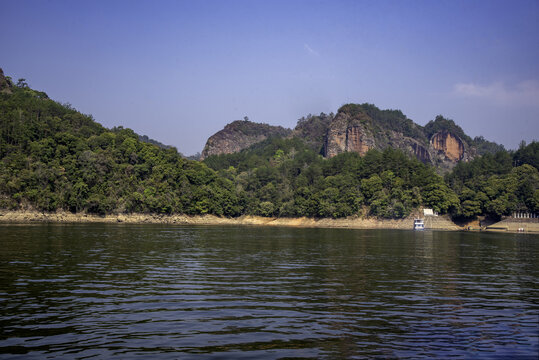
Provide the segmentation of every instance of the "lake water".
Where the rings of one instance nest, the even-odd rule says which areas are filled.
[[[138,225],[57,225],[38,224],[34,225],[0,225],[0,358],[27,359],[62,358],[242,359],[311,358],[341,359],[346,358],[537,358],[539,353],[539,237],[530,235],[377,230],[311,229],[249,227]]]

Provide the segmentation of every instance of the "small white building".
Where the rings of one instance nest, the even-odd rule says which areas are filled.
[[[423,210],[424,216],[438,216],[438,213],[433,211],[433,209],[428,208],[424,208]]]

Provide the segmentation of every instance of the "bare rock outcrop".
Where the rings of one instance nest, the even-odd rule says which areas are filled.
[[[451,161],[456,162],[461,160],[464,156],[465,151],[465,147],[463,141],[457,136],[449,132],[444,130],[437,133],[432,136],[430,140],[430,144],[438,153],[446,158]]]
[[[426,163],[431,161],[430,153],[425,144],[426,140],[422,139],[417,140],[398,131],[392,129],[377,119],[374,112],[369,110],[374,109],[379,110],[369,105],[356,105],[352,104],[343,106],[330,124],[327,132],[324,150],[325,157],[332,157],[344,152],[356,152],[363,156],[369,149],[377,149],[381,150],[388,147],[399,149],[413,156]],[[408,123],[404,116],[401,121],[408,126],[416,126]]]
[[[392,110],[380,110],[371,104],[349,104],[342,107],[328,127],[325,141],[324,152],[325,157],[332,157],[344,152],[356,152],[363,156],[369,149],[377,149],[382,150],[389,147],[401,150],[416,158],[424,163],[434,165],[444,172],[451,169],[458,161],[468,161],[474,158],[475,154],[474,148],[454,132],[461,132],[463,131],[452,122],[440,117],[429,125],[431,129],[437,127],[438,131],[428,138],[426,129],[410,121],[401,112]]]
[[[12,85],[10,81],[5,77],[2,69],[0,67],[0,93],[12,93]]]
[[[358,116],[353,115],[343,111],[338,113],[329,125],[324,145],[324,157],[332,157],[344,152],[357,152],[363,156],[368,150],[375,147],[375,140],[373,135],[368,126],[370,119],[366,113],[355,114]]]
[[[228,154],[238,152],[270,137],[279,136],[285,137],[290,135],[292,130],[284,128],[280,126],[273,126],[266,124],[255,123],[247,120],[238,120],[226,125],[224,129],[217,132],[208,139],[202,152],[200,160],[203,160],[209,156],[213,155]]]
[[[410,144],[411,150],[413,154],[416,158],[424,163],[431,163],[431,157],[429,152],[428,149],[423,146],[416,141],[415,141]]]

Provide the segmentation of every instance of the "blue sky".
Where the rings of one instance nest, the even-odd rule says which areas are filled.
[[[230,122],[247,116],[253,121],[294,128],[297,119],[310,113],[335,112],[344,103],[372,103],[383,109],[399,109],[422,126],[439,114],[454,119],[471,137],[480,135],[515,149],[521,140],[539,140],[539,1],[409,1],[256,1],[54,1],[0,0],[2,23],[0,34],[0,67],[13,79],[26,78],[31,87],[45,91],[55,100],[69,103],[108,127],[123,126],[177,148],[186,155],[201,151],[207,138]]]

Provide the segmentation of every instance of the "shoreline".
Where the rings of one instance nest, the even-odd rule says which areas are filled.
[[[88,224],[92,223],[111,224],[156,224],[179,225],[201,225],[264,226],[310,228],[374,229],[386,229],[413,230],[414,215],[412,215],[404,219],[385,219],[352,217],[335,219],[329,218],[310,218],[306,217],[290,218],[280,218],[245,215],[235,218],[220,217],[213,215],[186,215],[182,214],[168,215],[134,213],[130,214],[111,214],[102,216],[98,215],[81,213],[73,213],[61,211],[53,213],[41,212],[33,210],[0,210],[0,224],[21,224],[40,223],[73,224],[81,223]],[[498,233],[520,233],[535,234],[539,233],[539,222],[526,222],[514,219],[505,219],[480,230],[481,232]],[[448,215],[432,217],[425,217],[425,230],[455,231],[468,231],[468,225],[457,225]],[[471,231],[479,231],[472,228]]]
[[[309,228],[338,228],[361,229],[390,229],[413,230],[413,217],[402,219],[350,218],[335,219],[327,218],[314,219],[305,217],[293,218],[272,218],[245,215],[235,218],[225,218],[212,215],[198,215],[194,216],[186,215],[128,214],[108,215],[102,216],[89,214],[64,212],[48,213],[30,210],[20,210],[14,211],[0,210],[0,223],[4,224],[15,223],[89,223],[144,224],[196,225],[238,225],[300,227]],[[452,231],[464,230],[464,228],[453,223],[448,217],[441,216],[426,222],[426,229]]]

